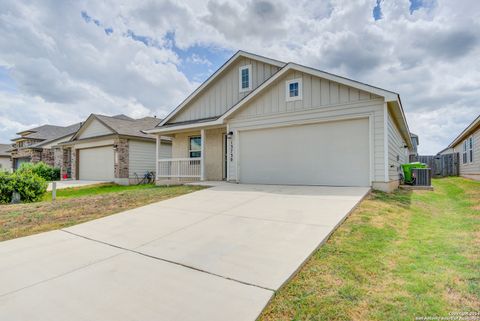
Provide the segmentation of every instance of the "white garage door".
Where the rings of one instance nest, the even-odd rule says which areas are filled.
[[[313,185],[344,186],[369,186],[369,130],[368,119],[350,120],[269,129],[240,131],[240,181],[244,183],[276,184]]]
[[[108,146],[104,147],[92,148],[87,149],[83,149],[79,151],[79,178],[82,180],[96,180],[113,181],[114,177],[114,152],[112,146]]]

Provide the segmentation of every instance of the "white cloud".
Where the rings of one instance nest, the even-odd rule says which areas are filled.
[[[123,112],[135,117],[151,114],[163,116],[188,95],[197,84],[195,79],[189,79],[181,72],[182,63],[187,62],[211,68],[209,57],[193,54],[184,60],[179,58],[172,46],[171,34],[175,36],[175,45],[184,50],[194,47],[225,48],[233,51],[241,49],[287,61],[293,61],[349,77],[400,93],[411,129],[421,136],[420,152],[433,154],[446,145],[480,113],[480,62],[480,36],[475,31],[480,29],[480,1],[425,1],[424,6],[410,14],[409,0],[381,1],[382,19],[375,21],[371,15],[376,0],[338,0],[320,1],[252,0],[241,2],[231,0],[187,1],[179,2],[167,0],[59,2],[54,0],[23,3],[12,0],[3,2],[0,14],[0,65],[8,66],[18,89],[17,93],[0,93],[0,139],[6,140],[18,124],[25,126],[42,122],[60,123],[81,119],[91,112],[115,114]],[[132,35],[147,37],[151,47],[133,39]],[[100,24],[84,21],[80,12],[85,12]],[[113,33],[106,35],[105,28],[112,28]],[[25,111],[21,116],[12,109]]]

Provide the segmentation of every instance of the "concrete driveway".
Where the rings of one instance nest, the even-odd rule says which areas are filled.
[[[9,320],[68,320],[72,321],[109,320],[115,321],[132,320],[193,320],[220,321],[255,320],[276,290],[280,288],[368,192],[368,188],[238,185],[225,183],[218,186],[64,229],[0,243],[0,315]]]

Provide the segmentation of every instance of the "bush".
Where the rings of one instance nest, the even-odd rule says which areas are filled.
[[[19,193],[22,202],[33,202],[41,200],[46,191],[48,185],[45,179],[36,174],[30,169],[25,169],[22,171],[17,171],[13,173],[4,172],[0,172],[0,203],[10,203],[12,198],[12,193],[15,191]]]
[[[12,176],[13,175],[8,172],[4,171],[0,171],[0,203],[10,203],[13,191]]]
[[[48,185],[45,179],[35,173],[28,171],[17,171],[12,174],[12,184],[13,190],[19,192],[20,196],[22,202],[35,202],[41,200],[46,191]]]
[[[43,178],[47,181],[52,181],[59,180],[60,178],[60,169],[58,168],[54,168],[48,165],[43,162],[39,162],[35,164],[29,163],[23,163],[17,171],[18,172],[30,171],[39,176]]]

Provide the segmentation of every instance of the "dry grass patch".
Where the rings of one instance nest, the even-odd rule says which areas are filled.
[[[59,199],[54,202],[46,201],[37,203],[0,206],[0,241],[6,240],[37,233],[67,227],[123,211],[181,195],[202,189],[202,187],[190,186],[156,187],[152,186],[130,187],[124,187],[110,184],[101,186],[71,189],[59,192]]]

